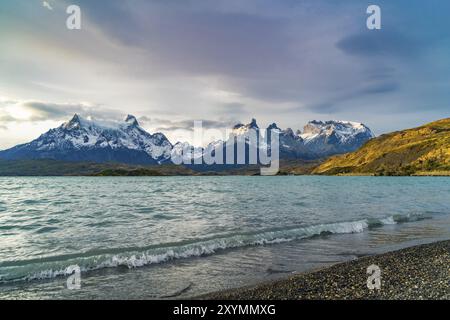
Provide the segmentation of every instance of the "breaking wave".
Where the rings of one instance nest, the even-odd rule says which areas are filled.
[[[225,237],[212,238],[193,241],[138,248],[119,248],[94,251],[81,254],[47,257],[39,259],[4,262],[0,263],[0,282],[4,283],[54,278],[60,276],[69,276],[69,266],[78,265],[82,272],[92,271],[107,268],[123,267],[134,268],[167,262],[172,260],[210,255],[223,250],[243,247],[275,244],[330,234],[343,234],[360,233],[367,229],[388,225],[431,218],[430,215],[412,215],[390,216],[379,219],[366,219],[355,221],[340,222],[307,226],[294,228],[274,230],[267,230],[253,233],[229,235]]]

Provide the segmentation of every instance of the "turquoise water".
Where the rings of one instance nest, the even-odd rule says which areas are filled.
[[[0,178],[0,298],[152,298],[185,297],[274,278],[324,265],[414,244],[450,238],[450,178],[441,177],[329,177],[301,176],[271,177],[72,177]],[[79,291],[65,289],[66,267],[77,264],[81,268],[82,287]]]

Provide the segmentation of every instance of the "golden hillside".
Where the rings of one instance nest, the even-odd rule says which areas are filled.
[[[339,156],[332,157],[316,168],[312,173],[317,174],[363,174],[386,175],[440,174],[447,175],[450,173],[450,118],[446,118],[425,125],[420,127],[386,134],[370,140],[357,151]]]

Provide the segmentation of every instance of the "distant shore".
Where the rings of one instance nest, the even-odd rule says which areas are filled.
[[[254,165],[248,166],[226,167],[214,166],[210,168],[206,167],[196,169],[195,166],[189,166],[169,164],[159,165],[133,165],[117,163],[73,162],[53,160],[49,159],[25,160],[4,160],[0,159],[0,177],[43,177],[66,176],[75,176],[79,177],[86,176],[104,177],[127,176],[196,176],[255,176],[260,175],[260,167]],[[282,176],[290,175],[297,176],[307,175],[310,176],[376,176],[380,174],[370,173],[355,172],[328,174],[314,174],[313,170],[322,162],[318,161],[284,160],[280,162],[280,170],[277,175]],[[403,176],[450,176],[450,171],[440,170],[436,171],[421,171]]]
[[[251,287],[232,289],[205,295],[197,298],[202,299],[214,299],[237,300],[245,299],[274,300],[323,299],[421,299],[450,299],[450,240],[411,247],[378,255],[364,257],[351,261],[335,265],[307,273],[298,274],[285,279],[274,281]],[[368,276],[367,268],[372,265],[377,265],[381,271],[381,288],[372,290],[367,287]]]

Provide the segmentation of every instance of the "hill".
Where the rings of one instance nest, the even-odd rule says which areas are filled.
[[[340,174],[395,175],[450,175],[450,118],[445,118],[425,125],[417,128],[404,130],[382,135],[367,142],[357,151],[338,156],[331,157],[326,161],[313,170],[313,174],[324,174],[333,175]]]

